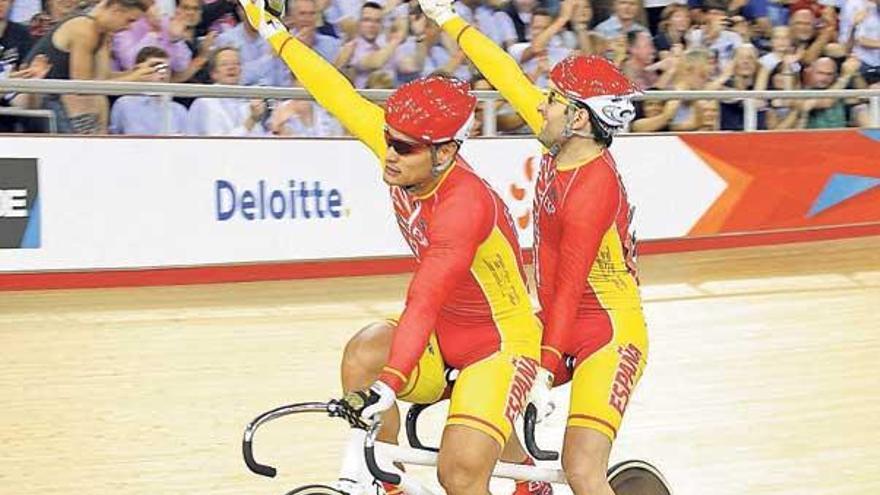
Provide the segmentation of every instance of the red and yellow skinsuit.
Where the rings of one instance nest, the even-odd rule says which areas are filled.
[[[573,379],[568,425],[596,429],[614,440],[630,397],[646,365],[648,342],[635,270],[633,237],[629,234],[631,209],[613,159],[606,149],[596,156],[569,168],[557,168],[552,155],[545,152],[536,188],[534,215],[537,283],[544,327],[541,364],[556,376],[557,383]],[[443,24],[443,29],[459,42],[466,55],[522,116],[537,135],[545,122],[537,107],[546,99],[545,93],[530,82],[513,59],[491,41],[459,17],[455,17]]]

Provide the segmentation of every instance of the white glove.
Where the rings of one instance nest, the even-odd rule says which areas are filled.
[[[378,415],[392,407],[396,399],[396,394],[388,385],[378,380],[373,383],[369,389],[370,396],[367,400],[367,405],[363,410],[361,414],[361,418],[366,421],[371,421],[375,415]]]
[[[258,30],[262,37],[267,39],[280,32],[286,33],[287,30],[281,21],[265,10],[265,0],[258,0],[255,2],[251,0],[238,0],[244,11],[247,18],[247,22],[253,27]]]
[[[543,368],[539,368],[534,384],[530,391],[528,398],[530,402],[534,404],[537,410],[536,422],[539,423],[552,414],[555,409],[555,403],[552,399],[553,374]]]
[[[452,0],[419,0],[420,7],[425,15],[436,23],[437,25],[442,27],[446,22],[457,16],[452,7]]]

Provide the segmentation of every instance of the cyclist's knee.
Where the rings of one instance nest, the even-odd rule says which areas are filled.
[[[353,390],[363,388],[370,385],[376,378],[387,361],[393,334],[394,327],[391,323],[383,321],[373,323],[358,331],[347,343],[344,350],[342,360],[342,369],[343,387],[347,390]]]
[[[448,495],[453,495],[479,493],[486,493],[488,489],[488,479],[478,462],[470,462],[467,455],[448,457],[438,463],[437,473],[439,482]]]
[[[575,494],[602,494],[609,493],[610,488],[607,482],[605,466],[598,459],[582,458],[563,458],[562,464],[566,479]]]

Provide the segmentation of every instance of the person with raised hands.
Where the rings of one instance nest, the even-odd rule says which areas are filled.
[[[520,415],[538,368],[540,329],[529,298],[515,227],[502,200],[467,164],[458,152],[472,126],[476,101],[465,82],[450,77],[430,76],[405,83],[388,98],[384,109],[361,96],[336,68],[297,39],[275,18],[248,0],[241,0],[247,17],[284,61],[307,91],[376,155],[384,182],[388,185],[398,225],[417,262],[400,319],[372,324],[353,337],[346,347],[342,361],[343,389],[366,398],[362,418],[371,419],[380,414],[384,423],[378,440],[396,443],[399,418],[394,399],[428,404],[440,400],[446,392],[445,366],[461,370],[453,387],[438,460],[438,478],[450,495],[487,493],[491,472]],[[385,485],[386,493],[393,493],[399,488]]]
[[[605,477],[609,456],[627,405],[647,363],[648,341],[636,274],[635,241],[630,229],[633,212],[609,149],[615,134],[627,127],[635,114],[631,98],[641,91],[607,60],[596,56],[572,55],[552,67],[549,74],[549,91],[542,91],[523,74],[516,62],[491,40],[454,13],[450,0],[419,0],[423,11],[458,42],[475,66],[517,110],[546,149],[536,185],[534,216],[536,278],[543,328],[541,366],[531,398],[543,416],[551,409],[550,386],[572,380],[571,397],[562,461],[569,484],[576,495],[614,495]]]

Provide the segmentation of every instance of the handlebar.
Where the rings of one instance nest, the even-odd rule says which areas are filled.
[[[533,404],[529,402],[524,417],[524,429],[525,441],[528,452],[537,460],[546,461],[556,461],[559,457],[558,452],[552,451],[546,451],[539,448],[536,443],[535,438],[535,429],[537,414],[537,407]]]
[[[366,464],[370,473],[376,480],[396,485],[401,484],[401,478],[398,474],[382,470],[376,461],[375,452],[375,443],[378,432],[381,427],[381,419],[377,417],[369,427],[365,441],[364,451]]]
[[[242,444],[242,452],[247,467],[254,473],[273,478],[278,473],[274,467],[257,462],[253,455],[252,441],[257,429],[264,424],[271,421],[288,415],[308,412],[326,413],[333,417],[340,417],[346,420],[352,427],[365,429],[367,425],[361,420],[357,411],[344,400],[331,400],[325,403],[321,402],[310,402],[287,405],[273,409],[262,414],[250,422],[245,429]]]
[[[405,423],[406,433],[410,446],[416,449],[424,450],[434,452],[439,452],[438,448],[425,446],[418,437],[417,430],[417,419],[422,412],[432,404],[413,404],[408,410]]]

